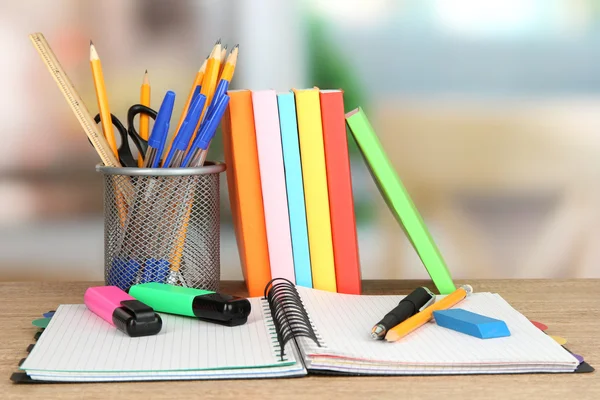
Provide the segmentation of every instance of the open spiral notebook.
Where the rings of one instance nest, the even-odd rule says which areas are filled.
[[[371,340],[369,333],[374,323],[398,303],[403,296],[362,296],[333,293],[293,286],[284,282],[273,285],[274,290],[268,298],[251,298],[252,311],[246,325],[227,327],[180,316],[161,314],[164,329],[157,335],[132,339],[105,322],[81,305],[61,305],[29,355],[20,368],[33,380],[50,381],[112,381],[259,378],[304,376],[311,372],[346,374],[391,375],[480,374],[554,372],[574,372],[580,363],[574,356],[541,331],[497,294],[489,293],[475,293],[460,303],[458,307],[505,321],[511,332],[509,337],[484,340],[469,336],[429,323],[396,343]],[[293,307],[302,312],[291,313]]]

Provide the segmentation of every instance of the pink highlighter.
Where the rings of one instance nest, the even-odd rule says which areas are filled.
[[[88,288],[84,295],[84,302],[88,309],[121,331],[132,337],[147,336],[159,333],[162,327],[162,321],[159,315],[150,307],[134,298],[116,286],[100,286]]]

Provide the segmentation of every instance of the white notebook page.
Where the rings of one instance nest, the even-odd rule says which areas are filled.
[[[263,309],[263,300],[254,297],[251,301],[252,310],[246,324],[234,327],[228,327],[191,318],[161,313],[163,326],[159,335],[131,338],[91,312],[83,305],[61,305],[51,320],[48,326],[21,367],[27,371],[108,372],[180,371],[241,368],[290,365],[295,363],[294,354],[288,351],[282,362],[279,356],[279,348],[266,324],[272,317]]]
[[[574,371],[578,363],[576,359],[548,336],[538,329],[497,294],[487,293],[476,293],[454,306],[505,321],[511,333],[511,337],[488,339],[481,339],[440,327],[431,322],[395,343],[372,340],[369,335],[373,326],[401,300],[404,296],[362,296],[339,294],[298,287],[305,307],[324,345],[321,349],[305,338],[299,339],[303,352],[313,357],[321,355],[342,356],[353,359],[351,364],[346,361],[347,370],[359,367],[361,359],[366,365],[374,363],[394,364],[430,367],[434,373],[435,366],[470,369],[478,365],[498,370],[520,368],[543,369],[548,365],[557,365]],[[341,362],[332,359],[330,363]]]

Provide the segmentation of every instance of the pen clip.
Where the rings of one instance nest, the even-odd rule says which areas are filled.
[[[436,298],[435,294],[431,293],[432,297],[419,309],[419,312],[423,311],[426,308],[435,302]]]

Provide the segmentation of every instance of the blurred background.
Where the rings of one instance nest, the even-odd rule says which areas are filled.
[[[343,88],[347,112],[360,105],[366,110],[398,172],[435,237],[455,278],[521,278],[600,277],[600,0],[223,0],[169,1],[165,0],[43,1],[0,1],[0,202],[0,280],[103,280],[102,178],[94,170],[98,158],[28,38],[29,33],[42,31],[92,113],[97,110],[89,63],[89,39],[93,40],[101,57],[113,114],[123,116],[129,106],[137,102],[144,70],[148,69],[155,109],[168,89],[178,95],[174,116],[178,114],[198,68],[218,38],[230,46],[240,43],[240,56],[232,88],[289,90],[294,87]],[[353,177],[363,279],[424,278],[428,276],[379,194],[356,149],[351,142]],[[241,279],[241,275],[223,175],[222,188],[222,279]],[[216,139],[208,159],[223,160],[220,140]]]

